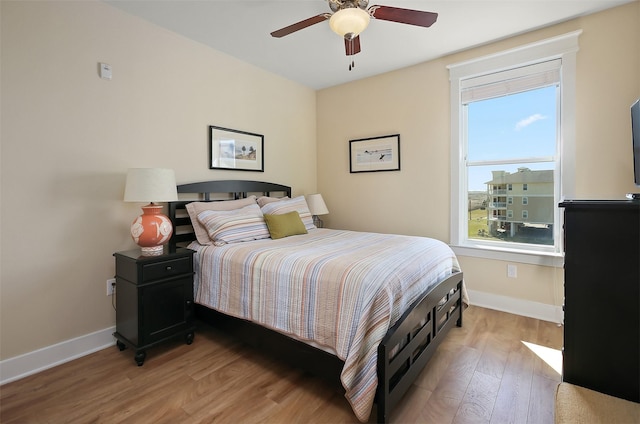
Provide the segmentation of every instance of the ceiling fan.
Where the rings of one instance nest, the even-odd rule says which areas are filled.
[[[371,17],[377,19],[424,27],[429,27],[437,20],[438,14],[436,13],[395,7],[374,5],[367,8],[369,0],[327,0],[332,13],[323,13],[282,28],[271,33],[273,37],[279,38],[321,22],[328,19],[331,29],[340,36],[344,38],[346,55],[353,56],[361,51],[359,34],[368,26]],[[355,66],[352,59],[348,69],[350,70]]]

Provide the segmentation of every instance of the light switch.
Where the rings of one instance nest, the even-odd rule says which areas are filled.
[[[111,80],[112,78],[112,69],[111,65],[104,63],[100,63],[100,77],[107,80]]]

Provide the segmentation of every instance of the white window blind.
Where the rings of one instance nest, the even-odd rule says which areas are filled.
[[[465,79],[460,81],[461,91],[461,100],[462,104],[467,104],[472,102],[494,98],[526,91],[547,86],[556,85],[560,83],[560,77],[561,61],[559,58],[549,61],[512,69],[489,74],[477,77]]]

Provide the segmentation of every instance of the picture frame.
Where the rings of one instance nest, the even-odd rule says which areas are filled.
[[[216,126],[209,126],[209,168],[213,169],[234,170],[264,172],[264,135]]]
[[[392,171],[400,171],[400,134],[395,134],[376,137],[350,140],[350,148],[349,152],[350,164],[350,173]]]

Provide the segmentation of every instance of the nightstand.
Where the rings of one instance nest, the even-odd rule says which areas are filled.
[[[142,256],[139,249],[114,253],[116,264],[116,331],[113,335],[117,340],[117,346],[121,351],[129,347],[135,350],[135,361],[139,367],[144,363],[147,349],[172,338],[183,336],[188,345],[193,342],[195,328],[194,321],[193,288],[193,250],[183,248],[171,249],[165,247],[163,254],[155,256]]]

